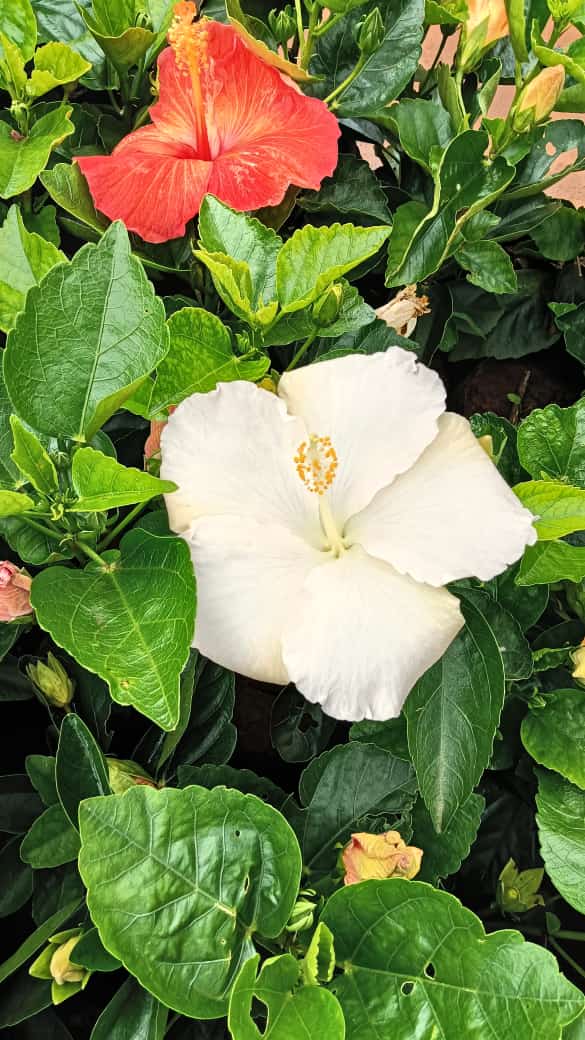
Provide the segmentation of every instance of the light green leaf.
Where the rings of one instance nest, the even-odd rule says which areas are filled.
[[[539,788],[537,798],[538,814],[536,818],[539,832],[541,852],[547,873],[557,890],[569,904],[581,913],[585,913],[585,792],[554,772],[538,770]]]
[[[534,479],[550,479],[562,481],[577,487],[585,488],[585,400],[579,400],[572,407],[562,408],[554,403],[543,409],[535,409],[523,420],[518,429],[518,451],[521,463]]]
[[[306,983],[312,985],[329,982],[333,977],[336,965],[333,935],[330,930],[323,922],[319,922],[316,927],[307,950],[302,962],[303,977]]]
[[[31,512],[34,508],[34,502],[27,494],[6,490],[0,490],[0,517],[11,517],[22,513]]]
[[[136,24],[136,17],[140,9],[132,0],[93,0],[92,14],[85,8],[81,13],[88,29],[107,57],[117,69],[123,73],[141,60],[158,41],[157,35],[150,30]]]
[[[0,30],[0,88],[7,91],[13,101],[20,101],[25,90],[27,79],[24,56],[18,47]]]
[[[42,444],[35,434],[21,423],[17,416],[12,415],[10,419],[14,442],[14,449],[10,456],[13,462],[36,490],[43,494],[50,495],[59,490],[58,476],[54,463]]]
[[[23,311],[9,335],[4,358],[4,375],[8,392],[18,414],[37,430],[81,440],[89,439],[164,357],[168,348],[168,335],[164,321],[164,309],[138,260],[131,255],[127,232],[119,221],[107,230],[97,245],[87,244],[79,250],[70,264],[59,265],[47,274],[41,285],[30,290]]]
[[[515,486],[514,491],[521,502],[535,517],[534,525],[540,541],[544,541],[556,539],[568,534],[585,529],[585,490],[554,480],[527,481]]]
[[[428,881],[435,885],[438,879],[447,877],[457,872],[468,854],[477,834],[485,804],[484,798],[476,794],[471,794],[455,813],[446,829],[440,835],[435,831],[430,815],[422,799],[417,799],[413,811],[413,835],[411,844],[424,850],[421,869],[417,876],[420,881]]]
[[[109,510],[136,503],[148,501],[157,495],[170,493],[176,490],[176,485],[169,481],[165,481],[132,467],[127,467],[89,446],[77,449],[73,457],[71,476],[73,488],[78,500],[67,507],[70,512],[85,512]]]
[[[276,259],[283,242],[276,233],[256,219],[232,210],[218,199],[209,194],[204,197],[199,216],[199,231],[203,249],[211,254],[220,253],[246,264],[250,273],[251,287],[251,301],[255,310],[273,301],[276,294]]]
[[[277,292],[283,311],[290,312],[299,310],[317,299],[328,286],[378,252],[390,234],[390,227],[357,227],[351,224],[336,224],[318,228],[308,225],[296,231],[281,249],[277,261]]]
[[[559,773],[581,789],[585,790],[585,690],[579,689],[553,690],[544,694],[545,704],[539,707],[532,707],[522,722],[521,732],[522,742],[529,753],[539,764]]]
[[[171,405],[177,405],[192,393],[204,393],[214,389],[219,382],[228,382],[236,380],[258,380],[264,375],[270,364],[270,358],[256,349],[242,356],[235,355],[229,331],[217,317],[204,309],[188,307],[175,312],[168,320],[170,339],[170,349],[157,371],[157,377],[152,393],[150,408],[153,414]]]
[[[221,252],[209,252],[205,250],[194,250],[194,254],[207,268],[211,274],[214,286],[218,294],[233,313],[244,321],[253,326],[261,324],[261,320],[256,314],[253,299],[253,290],[251,272],[248,265],[245,261],[235,259]],[[269,309],[271,319],[276,312],[276,304]]]
[[[379,223],[391,224],[391,216],[386,195],[378,178],[365,160],[352,155],[340,155],[338,164],[333,175],[323,181],[319,190],[307,192],[299,196],[298,203],[303,209],[309,212],[339,213],[345,216],[356,214]]]
[[[69,117],[72,108],[61,105],[40,118],[36,121],[27,137],[14,136],[10,124],[0,120],[0,197],[9,198],[22,193],[31,187],[45,167],[51,152],[64,138],[73,133],[75,128]]]
[[[121,960],[151,994],[181,1013],[196,1018],[220,1017],[226,1011],[228,994],[242,963],[254,954],[252,936],[257,932],[271,939],[284,928],[297,896],[301,867],[300,853],[293,832],[278,812],[253,796],[221,788],[209,791],[199,787],[158,790],[137,786],[122,797],[95,798],[83,802],[80,808],[82,847],[79,859],[80,873],[88,889],[88,907],[106,949]]]
[[[45,170],[41,176],[41,182],[53,200],[68,213],[101,234],[110,224],[106,217],[96,212],[87,183],[77,164],[58,163],[50,170]]]
[[[508,21],[510,41],[515,57],[517,61],[523,63],[528,60],[528,52],[526,44],[526,20],[524,0],[505,0]]]
[[[339,1003],[330,991],[314,985],[306,986],[301,985],[302,973],[300,964],[292,954],[286,953],[265,962],[257,976],[260,959],[258,955],[249,959],[243,966],[234,984],[230,998],[228,1024],[233,1040],[290,1040],[294,1037],[315,1037],[320,1035],[330,1040],[345,1040],[345,1026],[343,1014]],[[268,1008],[268,1019],[262,1034],[252,1017],[252,1004],[255,999],[260,1000]]]
[[[521,933],[509,930],[486,933],[480,920],[453,896],[419,882],[396,878],[347,886],[333,895],[321,916],[334,934],[337,962],[344,972],[329,985],[340,1002],[345,1016],[347,1040],[392,1036],[395,1040],[469,1040],[473,1037],[494,1040],[561,1040],[561,1028],[579,1014],[584,996],[560,974],[554,956],[539,946],[525,942]]]
[[[72,713],[65,717],[61,725],[56,759],[55,774],[57,791],[61,804],[73,826],[77,828],[79,803],[84,799],[98,795],[108,795],[110,791],[107,768],[101,751],[92,734],[79,716]]]
[[[516,274],[510,257],[498,243],[493,241],[479,241],[477,242],[468,242],[456,252],[456,258],[461,267],[469,272],[467,280],[472,284],[479,286],[486,291],[501,294],[518,292],[518,283]]]
[[[27,292],[34,285],[38,284],[44,276],[55,264],[66,260],[65,255],[52,244],[36,233],[29,233],[24,226],[19,208],[14,204],[9,211],[0,232],[0,329],[7,332],[13,326],[16,316],[23,308]]]
[[[495,634],[479,606],[464,598],[460,605],[467,624],[439,661],[428,670],[411,691],[404,708],[407,720],[408,741],[421,792],[436,830],[441,833],[447,828],[458,810],[467,800],[488,764],[504,698],[505,688],[503,664]]]
[[[57,87],[72,83],[79,79],[91,69],[91,62],[87,61],[76,51],[63,42],[50,42],[39,48],[36,52],[34,58],[34,68],[26,87],[27,93],[32,97],[37,98]]]
[[[573,546],[563,541],[550,541],[538,543],[527,548],[521,562],[517,578],[518,586],[535,586],[549,584],[564,580],[579,582],[585,578],[585,548]]]
[[[93,562],[83,571],[54,566],[42,571],[33,581],[31,597],[39,624],[84,667],[107,681],[114,700],[121,704],[131,704],[163,729],[170,730],[177,724],[179,712],[179,676],[187,659],[194,628],[195,592],[191,560],[187,544],[178,538],[160,538],[135,529],[124,536],[120,545],[120,555],[109,553],[103,568]]]
[[[355,287],[351,285],[343,278],[338,284],[343,288],[339,312],[336,318],[330,325],[319,327],[319,337],[324,340],[335,339],[368,326],[377,320],[375,311],[364,301]],[[316,328],[311,306],[307,309],[284,314],[262,336],[263,346],[283,345],[307,338]],[[380,321],[385,347],[389,346],[392,335],[385,323]]]
[[[163,1040],[165,1033],[168,1016],[168,1010],[132,978],[128,978],[105,1007],[94,1025],[91,1036],[91,1040],[158,1040]]]
[[[76,859],[79,851],[79,839],[76,829],[71,823],[61,804],[56,804],[47,808],[34,822],[21,844],[21,859],[35,869],[56,867]]]
[[[25,61],[29,61],[32,56],[37,42],[37,28],[35,15],[30,0],[3,0],[0,12],[0,32],[4,33],[21,51]]]
[[[306,809],[297,831],[303,855],[304,868],[311,882],[334,871],[338,853],[337,844],[347,844],[359,821],[359,830],[372,829],[374,818],[401,814],[412,806],[415,793],[415,778],[411,765],[377,746],[354,741],[347,745],[337,746],[319,756],[302,773],[299,788],[301,803]]]

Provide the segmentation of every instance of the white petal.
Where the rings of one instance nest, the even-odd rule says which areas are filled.
[[[215,391],[191,396],[181,404],[170,418],[161,438],[161,476],[176,483],[180,490],[166,497],[171,527],[178,532],[187,530],[195,518],[203,515],[224,514],[254,517],[265,522],[285,525],[320,546],[322,542],[316,497],[308,492],[298,477],[293,459],[299,444],[308,436],[302,420],[287,415],[283,402],[275,395],[247,382],[240,381],[219,385]]]
[[[292,625],[297,614],[297,604],[305,578],[311,569],[323,562],[323,554],[286,529],[245,518],[225,516],[199,518],[184,536],[190,547],[197,581],[197,611],[194,646],[216,663],[260,681],[285,684],[289,680],[281,656],[281,638],[284,627]]]
[[[525,547],[537,541],[531,515],[520,503],[474,436],[466,419],[448,412],[439,421],[439,434],[410,471],[397,479],[391,486],[380,491],[367,508],[349,520],[345,533],[349,540],[361,544],[367,552],[388,562],[402,573],[409,574],[416,580],[439,586],[460,578],[474,576],[482,580],[489,580],[519,558]]]
[[[283,374],[277,391],[286,403],[290,413],[302,417],[310,433],[331,437],[338,459],[338,469],[330,494],[332,510],[338,524],[343,525],[351,515],[367,505],[379,489],[389,484],[396,475],[409,469],[437,434],[437,420],[445,406],[445,390],[437,374],[418,363],[414,354],[395,346],[382,353],[367,356],[355,355],[318,363]]]
[[[397,716],[409,692],[419,677],[441,657],[463,624],[458,600],[445,590],[419,584],[399,574],[391,566],[369,556],[357,545],[338,558],[330,560],[308,574],[303,597],[298,605],[296,621],[286,627],[283,637],[283,659],[290,678],[308,700],[319,703],[328,715],[349,721],[365,719],[383,720]]]

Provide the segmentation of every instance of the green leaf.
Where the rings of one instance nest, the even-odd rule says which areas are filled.
[[[29,960],[40,947],[45,945],[51,935],[57,931],[69,918],[79,905],[79,900],[67,904],[61,908],[31,934],[11,956],[0,965],[0,982],[4,981],[10,975]]]
[[[165,1007],[133,979],[129,978],[115,994],[100,1015],[92,1030],[91,1040],[129,1040],[134,1037],[138,1040],[164,1040],[169,1009]]]
[[[210,791],[198,787],[158,790],[137,786],[122,797],[95,798],[83,802],[80,809],[82,847],[79,859],[80,872],[88,890],[88,907],[106,949],[120,960],[150,993],[180,1013],[197,1018],[218,1017],[225,1013],[229,991],[241,964],[255,953],[251,937],[257,932],[272,939],[284,928],[297,896],[301,866],[300,853],[293,832],[278,812],[253,796],[220,788]]]
[[[585,304],[568,304],[550,303],[549,305],[555,317],[555,324],[564,334],[567,351],[581,363],[585,362],[584,338],[585,324]]]
[[[515,486],[514,491],[521,502],[535,517],[534,526],[541,541],[552,540],[585,529],[585,490],[573,487],[559,481],[551,480],[527,481]]]
[[[523,631],[527,631],[540,619],[548,603],[548,589],[543,587],[521,588],[518,575],[522,565],[515,564],[496,578],[485,584],[486,588],[495,599],[510,613],[515,617]],[[533,551],[531,546],[526,553]]]
[[[402,714],[396,718],[380,722],[368,720],[352,724],[350,731],[350,740],[355,740],[364,743],[370,743],[390,752],[395,756],[410,763],[410,756],[407,739],[407,726],[405,716]]]
[[[42,811],[42,804],[32,789],[27,776],[19,774],[10,774],[0,777],[0,832],[22,834],[29,828]]]
[[[4,490],[0,490],[0,517],[10,517],[29,512],[34,509],[34,502],[28,495],[11,491]]]
[[[127,232],[119,221],[106,231],[98,245],[88,244],[79,250],[70,264],[57,266],[47,274],[41,285],[30,290],[23,311],[9,335],[4,360],[4,375],[8,392],[18,414],[40,432],[64,435],[80,440],[89,439],[123,403],[163,358],[168,348],[168,335],[164,322],[164,306],[156,297],[139,261],[131,255]]]
[[[73,488],[78,499],[66,508],[71,512],[82,512],[103,511],[149,500],[158,495],[170,493],[176,490],[176,485],[169,481],[164,481],[138,469],[124,466],[115,460],[90,447],[78,448],[73,457],[71,476]]]
[[[15,836],[6,842],[0,850],[0,877],[1,881],[0,894],[0,918],[6,917],[19,910],[31,898],[33,883],[33,873],[30,867],[21,861],[19,851],[21,838]]]
[[[470,424],[476,437],[491,436],[492,440],[495,464],[507,483],[514,484],[520,482],[525,475],[518,458],[517,445],[517,430],[508,420],[491,412],[473,414],[470,418]]]
[[[362,298],[356,288],[343,279],[338,283],[342,290],[341,301],[337,317],[331,324],[319,327],[318,332],[322,340],[334,339],[372,325],[377,319],[375,312]],[[306,338],[315,332],[316,326],[312,313],[312,307],[306,309],[284,314],[267,331],[262,333],[263,348],[275,345],[284,345]],[[383,336],[385,334],[384,349],[391,345],[393,337],[385,323],[380,321]]]
[[[271,322],[276,312],[276,303],[262,309],[257,314],[253,299],[253,288],[250,268],[245,261],[237,260],[223,253],[211,253],[204,250],[194,250],[195,257],[203,263],[211,273],[214,286],[218,294],[232,312],[253,327],[262,326],[265,315]]]
[[[60,801],[71,823],[77,828],[79,803],[86,798],[110,793],[108,773],[102,753],[92,734],[79,716],[72,713],[65,717],[61,725],[56,760],[56,785]]]
[[[564,580],[579,582],[585,578],[585,548],[573,546],[563,541],[551,541],[539,543],[527,548],[521,562],[517,579],[518,586],[541,586]]]
[[[530,231],[530,236],[541,254],[548,259],[558,261],[566,261],[574,259],[585,251],[585,224],[582,212],[565,205]]]
[[[545,701],[544,706],[532,707],[522,722],[521,732],[522,742],[529,753],[539,764],[559,773],[578,787],[585,790],[585,691],[578,689],[564,689],[544,693]]]
[[[140,62],[151,48],[155,47],[157,42],[157,36],[148,29],[138,26],[133,26],[118,35],[110,35],[102,23],[85,11],[83,15],[86,26],[106,56],[123,76],[128,69]]]
[[[36,233],[29,233],[24,226],[18,206],[13,205],[9,210],[0,232],[0,329],[6,332],[13,327],[16,316],[23,308],[27,292],[34,285],[38,284],[47,272],[56,264],[66,259],[63,253],[52,244]]]
[[[24,862],[30,864],[34,869],[56,867],[76,859],[79,851],[79,835],[60,804],[55,804],[46,809],[31,826],[21,845],[21,857]]]
[[[562,481],[585,489],[585,399],[565,409],[553,403],[542,409],[534,409],[518,428],[518,451],[522,465],[534,479],[550,479]]]
[[[25,768],[31,782],[39,794],[45,806],[49,806],[58,802],[55,773],[56,759],[52,756],[33,754],[27,756],[25,760]]]
[[[324,179],[319,190],[307,192],[300,195],[297,201],[301,208],[309,212],[328,213],[337,213],[346,216],[354,214],[379,223],[390,224],[391,218],[386,195],[377,176],[365,160],[352,155],[340,155],[337,167],[331,177]]]
[[[413,811],[413,835],[411,843],[423,850],[422,866],[417,879],[436,884],[439,878],[445,878],[457,872],[468,854],[477,834],[485,804],[484,798],[472,793],[455,813],[444,831],[439,834],[435,831],[430,815],[422,799],[417,799]]]
[[[335,969],[335,956],[333,934],[323,922],[319,922],[316,927],[302,963],[303,976],[306,983],[312,985],[316,985],[321,982],[330,982],[333,977]]]
[[[302,851],[305,871],[311,882],[333,872],[339,852],[335,845],[348,843],[353,830],[371,830],[376,817],[383,819],[388,815],[398,815],[410,809],[413,803],[415,791],[415,778],[411,765],[374,745],[352,742],[347,745],[337,746],[323,753],[304,770],[299,785],[300,800],[306,810],[297,832]]]
[[[328,286],[378,252],[390,234],[390,227],[357,227],[351,224],[336,224],[318,228],[308,225],[296,231],[281,249],[277,261],[277,292],[283,311],[290,312],[300,310],[318,298]]]
[[[528,60],[528,52],[526,42],[526,20],[524,0],[505,0],[509,31],[510,41],[515,57],[517,61],[523,63]]]
[[[120,554],[110,554],[103,567],[91,562],[83,572],[54,566],[41,572],[33,581],[31,597],[39,624],[84,667],[108,681],[112,698],[121,704],[131,704],[163,729],[173,729],[179,718],[179,677],[188,655],[194,627],[195,593],[190,555],[186,543],[177,538],[160,538],[139,529],[125,535],[120,545]]]
[[[0,14],[0,31],[6,35],[21,51],[25,60],[28,61],[33,56],[37,39],[37,28],[35,16],[30,0],[3,0],[2,8]]]
[[[69,117],[71,111],[70,107],[60,106],[38,119],[34,124],[26,138],[18,134],[14,135],[9,123],[0,120],[0,197],[9,198],[22,193],[31,187],[45,167],[51,152],[64,138],[73,133],[75,128]]]
[[[59,490],[58,475],[52,460],[40,441],[34,433],[23,425],[17,417],[13,415],[10,420],[14,442],[14,449],[10,458],[38,492],[48,495],[53,494]]]
[[[58,163],[50,170],[44,171],[41,176],[41,182],[53,200],[68,213],[101,234],[109,225],[109,221],[102,215],[97,213],[92,200],[87,183],[77,164]]]
[[[453,130],[449,114],[438,104],[420,99],[404,98],[389,110],[387,120],[393,127],[399,138],[401,146],[410,158],[432,175],[438,159],[453,138]]]
[[[581,913],[585,913],[585,792],[554,772],[538,770],[539,788],[537,798],[538,813],[536,818],[539,832],[541,852],[547,873],[557,890],[569,904]]]
[[[321,917],[334,934],[337,962],[344,972],[329,985],[340,1001],[345,1017],[347,1040],[360,1040],[376,1035],[402,1040],[455,1040],[474,1036],[502,1040],[514,1036],[516,1040],[561,1040],[561,1028],[578,1014],[584,1001],[580,992],[560,974],[553,955],[539,946],[525,942],[519,932],[508,930],[486,934],[480,920],[453,896],[419,882],[396,878],[347,886],[332,895]]]
[[[57,6],[52,0],[32,0],[37,20],[40,39],[44,42],[58,41],[67,43],[87,60],[91,62],[93,67],[84,77],[84,83],[98,90],[116,85],[113,70],[107,67],[104,54],[87,29],[79,9],[83,8],[90,9],[93,0],[61,0]]]
[[[243,966],[234,984],[230,998],[228,1024],[233,1040],[289,1040],[296,1036],[314,1037],[320,1035],[330,1040],[345,1040],[345,1025],[342,1010],[337,1000],[331,992],[318,986],[303,986],[301,965],[292,954],[286,953],[265,962],[257,976],[260,959],[258,955],[249,959]],[[252,1017],[252,1004],[255,999],[260,1001],[268,1008],[268,1018],[265,1029],[261,1033]]]
[[[186,728],[173,755],[173,767],[198,764],[202,762],[220,764],[224,763],[231,757],[236,743],[237,733],[234,725],[231,721],[235,702],[235,678],[232,672],[201,657],[197,665],[195,676],[195,687],[193,695],[193,708]]]
[[[204,197],[199,216],[199,231],[203,248],[210,254],[224,254],[236,261],[246,264],[250,274],[251,288],[251,299],[254,311],[276,299],[276,259],[283,242],[276,233],[256,219],[231,209],[211,194]]]
[[[528,198],[543,191],[570,173],[581,170],[585,167],[585,127],[580,119],[567,119],[548,122],[545,126],[536,128],[531,135],[533,143],[531,150],[517,166],[513,185],[506,194],[506,201],[521,198]],[[559,171],[559,157],[570,152],[568,165],[562,165]]]
[[[169,351],[157,370],[157,376],[150,403],[151,412],[156,413],[171,405],[176,405],[194,393],[204,393],[214,389],[219,382],[230,382],[236,380],[258,380],[265,374],[270,364],[269,356],[254,350],[240,357],[234,354],[230,332],[217,317],[204,309],[187,307],[175,312],[168,320],[170,339]]]
[[[219,786],[223,786],[236,789],[245,794],[252,794],[286,814],[282,808],[285,803],[292,800],[292,796],[286,793],[269,779],[265,777],[261,777],[249,769],[240,769],[228,765],[210,763],[196,766],[188,765],[179,766],[177,772],[178,781],[177,786],[186,787],[194,785],[212,789]]]
[[[460,605],[467,624],[439,661],[428,670],[411,691],[404,708],[407,720],[409,748],[416,771],[420,790],[438,833],[445,831],[457,811],[467,800],[488,764],[504,698],[505,688],[503,663],[495,635],[482,610],[469,600],[463,599]]]
[[[25,1022],[29,1019],[33,1019],[34,1028],[38,1030],[42,1017],[39,1013],[50,1006],[52,1002],[51,982],[31,978],[26,968],[22,967],[14,974],[12,978],[0,987],[0,1029],[4,1030]]]
[[[532,655],[530,645],[524,635],[521,626],[514,616],[506,610],[502,604],[493,598],[489,589],[465,586],[461,586],[458,591],[479,609],[494,634],[503,663],[506,681],[518,680],[530,677],[532,673]]]
[[[176,727],[170,732],[165,733],[160,744],[160,752],[157,758],[156,767],[158,773],[174,752],[181,740],[190,721],[192,703],[195,687],[196,668],[200,661],[198,651],[192,649],[180,677],[180,700],[179,717]]]
[[[493,241],[479,241],[477,242],[468,242],[456,252],[456,258],[462,268],[469,272],[468,281],[472,284],[479,286],[489,292],[501,294],[518,292],[517,276],[510,258],[503,248],[497,243]]]
[[[410,81],[418,66],[424,29],[424,0],[389,0],[380,7],[384,22],[384,35],[380,47],[366,58],[357,76],[334,104],[335,113],[345,117],[375,116],[400,94]],[[325,80],[319,89],[323,97],[341,85],[357,64],[360,54],[357,42],[358,24],[377,4],[372,2],[352,12],[316,41],[315,52],[309,71]]]
[[[281,758],[288,762],[306,762],[322,752],[328,745],[336,725],[336,721],[323,712],[319,704],[309,702],[296,689],[293,685],[288,685],[278,694],[273,703],[271,713],[271,741]]]
[[[65,42],[50,42],[37,50],[34,57],[34,68],[26,86],[27,94],[32,97],[37,98],[57,87],[72,83],[79,79],[91,69],[91,63],[70,47]]]
[[[75,947],[75,963],[93,971],[108,972],[120,969],[121,963],[106,950],[101,941],[97,928],[93,927],[84,933]]]
[[[435,174],[435,194],[432,206],[428,209],[419,202],[408,202],[396,211],[392,234],[390,238],[386,286],[397,287],[423,280],[435,272],[459,245],[459,236],[467,221],[495,200],[504,190],[514,177],[514,168],[501,157],[486,164],[485,153],[489,140],[485,131],[468,130],[453,140],[445,150]]]

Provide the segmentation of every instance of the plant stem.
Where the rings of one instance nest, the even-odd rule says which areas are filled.
[[[432,63],[419,82],[419,96],[423,93],[429,78],[436,67],[442,55],[448,39],[449,39],[449,35],[443,32],[441,41]]]
[[[554,938],[563,938],[567,940],[581,942],[585,942],[585,933],[576,931],[566,930],[559,930],[554,933]]]
[[[45,536],[49,538],[61,542],[65,534],[57,532],[25,515],[20,515],[19,519],[24,522],[29,526]]]
[[[124,108],[120,106],[116,100],[112,90],[108,89],[107,91],[110,102],[113,109],[118,117],[122,117],[124,114]]]
[[[286,371],[289,371],[296,367],[296,366],[318,335],[318,330],[316,327],[309,335],[302,345],[298,349],[290,363],[287,367]]]
[[[367,58],[362,54],[352,72],[324,99],[324,103],[331,106],[331,102],[338,98],[351,84],[356,78],[362,70],[367,60]],[[335,104],[330,107],[337,107],[337,105]]]
[[[297,22],[298,48],[299,56],[301,58],[304,41],[304,31],[302,5],[301,0],[295,0],[295,7]]]
[[[308,27],[306,37],[303,30],[303,36],[300,42],[301,44],[299,52],[299,64],[302,69],[307,70],[312,56],[314,41],[314,35],[321,13],[321,9],[317,0],[313,0],[313,5],[310,10]]]
[[[324,35],[336,24],[343,18],[346,16],[346,12],[342,12],[331,16],[317,25],[313,31],[313,37],[318,38]]]
[[[80,551],[90,558],[93,561],[98,563],[102,568],[107,565],[100,555],[83,541],[75,541],[73,544],[74,548]]]
[[[100,551],[108,547],[115,539],[145,508],[148,503],[142,502],[133,507],[127,515],[103,538],[98,547]]]
[[[572,956],[568,954],[564,949],[553,937],[549,935],[548,938],[550,945],[560,956],[564,958],[577,974],[584,978],[585,978],[585,971]]]

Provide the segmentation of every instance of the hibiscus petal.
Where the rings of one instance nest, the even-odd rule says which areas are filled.
[[[302,420],[289,416],[282,401],[275,395],[250,383],[241,381],[219,385],[216,390],[206,394],[195,394],[183,402],[170,418],[161,440],[162,459],[161,476],[177,483],[179,490],[166,498],[172,528],[180,532],[188,529],[194,519],[202,515],[227,514],[251,517],[268,524],[275,523],[291,529],[320,548],[323,543],[316,497],[308,493],[298,477],[293,459],[297,447],[307,436]]]
[[[153,122],[162,133],[172,140],[189,145],[194,149],[198,147],[197,134],[197,122],[195,114],[191,75],[187,69],[179,69],[172,48],[167,46],[161,53],[158,60],[158,75],[159,97],[156,103],[151,106],[149,114]]]
[[[415,355],[396,346],[384,352],[368,356],[356,355],[314,364],[284,374],[279,384],[279,394],[286,403],[290,413],[303,418],[310,433],[331,437],[338,460],[338,469],[330,493],[332,512],[341,528],[351,515],[364,508],[378,491],[411,466],[436,435],[438,418],[444,410],[445,390],[437,374],[417,363]]]
[[[352,542],[359,542],[367,552],[388,562],[399,571],[410,575],[416,580],[439,586],[464,577],[475,576],[483,580],[489,580],[519,558],[527,545],[534,544],[536,537],[531,515],[520,503],[474,436],[466,419],[448,412],[439,419],[439,434],[411,469],[396,480],[391,486],[380,491],[366,509],[351,518],[345,533]]]
[[[328,715],[348,721],[365,719],[382,720],[397,716],[409,692],[419,677],[441,657],[463,624],[458,600],[445,590],[419,584],[399,574],[389,565],[369,556],[357,545],[337,559],[332,559],[308,573],[303,595],[296,607],[294,617],[284,630],[282,656],[289,678],[309,701],[319,703]]]
[[[275,683],[288,683],[288,677],[282,661],[281,638],[284,626],[294,621],[297,603],[307,574],[322,561],[323,554],[284,528],[238,516],[216,516],[199,518],[185,537],[190,547],[197,580],[197,617],[194,644],[204,655],[219,664],[257,680]]]
[[[96,207],[112,220],[121,219],[129,230],[137,232],[145,241],[161,242],[184,235],[186,222],[198,211],[202,199],[207,190],[212,164],[190,157],[184,145],[172,141],[152,125],[141,128],[124,138],[116,147],[110,156],[79,157],[76,161],[87,180]]]

